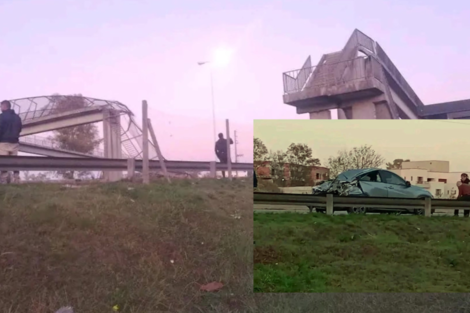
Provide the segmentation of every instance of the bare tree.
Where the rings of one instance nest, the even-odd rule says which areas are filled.
[[[99,138],[98,127],[94,124],[86,124],[82,125],[59,129],[54,131],[54,134],[51,139],[59,149],[69,150],[86,154],[91,154],[100,144],[102,140]],[[80,94],[67,96],[56,95],[53,97],[54,105],[54,113],[62,113],[87,107],[87,104],[84,98]],[[74,171],[62,171],[57,173],[67,179],[74,179]],[[78,176],[82,178],[90,176],[90,172],[79,172]]]
[[[312,166],[320,166],[321,164],[319,159],[313,157],[311,148],[305,144],[298,144],[292,143],[288,148],[286,154],[286,161],[289,165],[291,184],[291,186],[305,186],[310,182],[311,178]]]
[[[342,172],[353,169],[380,168],[385,161],[385,159],[369,146],[365,145],[358,148],[356,147],[349,151],[345,150],[339,151],[337,157],[330,157],[328,160],[327,165],[330,169],[330,176],[335,177]]]
[[[405,159],[396,159],[391,163],[386,163],[386,167],[388,170],[397,169],[402,169],[402,163],[405,162],[410,162],[410,160],[409,159],[403,160]]]
[[[270,150],[268,154],[267,158],[270,162],[271,170],[271,176],[273,180],[274,183],[279,186],[284,186],[285,180],[284,165],[286,162],[286,153],[282,151],[278,150],[279,151],[274,151]]]
[[[266,146],[261,139],[258,138],[254,138],[254,147],[253,145],[254,160],[255,162],[259,162],[266,161],[268,154],[268,150]]]

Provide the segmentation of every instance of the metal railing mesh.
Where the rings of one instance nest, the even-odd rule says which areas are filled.
[[[121,113],[121,138],[123,154],[123,158],[142,158],[142,130],[136,122],[132,111],[125,105],[117,101],[104,100],[86,97],[82,97],[87,107],[98,107],[115,110]],[[53,95],[51,96],[43,96],[26,98],[10,100],[14,109],[22,119],[23,122],[30,121],[35,119],[42,118],[52,115],[57,107],[58,99],[65,96],[59,95]],[[49,148],[57,148],[54,142],[48,138],[33,136],[21,137],[21,141]],[[149,156],[152,160],[157,158],[156,149],[150,141],[149,150]],[[93,154],[95,156],[103,156],[104,152],[98,148]]]
[[[368,36],[356,29],[342,50],[339,52],[340,56],[337,63],[321,65],[314,67],[306,68],[306,62],[301,69],[283,73],[284,90],[284,94],[295,93],[307,88],[318,86],[329,86],[332,84],[344,83],[344,79],[342,78],[343,72],[347,70],[349,66],[348,62],[352,61],[357,55],[358,50],[362,50],[368,55],[374,56],[377,60],[373,60],[378,64],[373,64],[373,74],[376,79],[383,80],[382,75],[378,75],[379,71],[377,65],[383,66],[407,96],[416,106],[420,107],[425,106],[420,99],[378,43]],[[312,76],[315,82],[311,84]],[[311,61],[309,56],[307,61]]]

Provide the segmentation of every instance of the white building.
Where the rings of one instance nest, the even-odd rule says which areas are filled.
[[[402,162],[402,169],[398,170],[390,170],[397,174],[414,185],[422,187],[428,190],[437,198],[455,198],[458,194],[458,190],[456,184],[460,179],[461,172],[450,172],[449,161],[431,160],[427,161],[418,161]]]

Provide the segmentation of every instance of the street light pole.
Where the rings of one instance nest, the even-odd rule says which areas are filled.
[[[212,110],[213,128],[213,141],[215,145],[216,139],[216,123],[215,106],[214,87],[213,72],[211,67],[210,69],[210,73],[211,93]],[[199,63],[197,64],[201,66],[212,62],[208,61],[204,61],[206,62],[197,62]],[[215,161],[217,161],[216,155],[215,157]]]
[[[215,145],[216,139],[216,123],[215,106],[214,89],[213,72],[211,68],[210,71],[211,89],[212,113],[213,123],[213,141]]]

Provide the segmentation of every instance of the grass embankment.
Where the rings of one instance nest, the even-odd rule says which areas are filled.
[[[445,217],[394,216],[374,215],[359,216],[355,215],[329,216],[323,214],[269,213],[256,213],[254,220],[254,238],[256,242],[254,253],[254,287],[256,292],[470,292],[470,219]]]
[[[21,313],[51,313],[66,305],[73,306],[76,313],[99,312],[113,312],[113,306],[119,305],[119,312],[236,312],[250,306],[252,299],[252,181],[238,181],[204,180],[175,180],[172,184],[156,183],[146,186],[128,183],[92,185],[75,188],[44,184],[13,186],[0,186],[0,312]],[[218,292],[200,292],[200,286],[215,281],[226,285]]]
[[[0,186],[0,313],[53,313],[61,306],[72,305],[77,313],[111,313],[116,304],[123,313],[195,312],[272,313],[378,313],[444,313],[467,312],[470,300],[466,294],[253,294],[252,182],[202,180],[198,181],[176,180],[171,185],[155,183],[148,186],[126,183],[92,186],[73,189],[52,185]],[[219,292],[201,292],[198,285],[220,280],[225,286]],[[239,213],[242,218],[236,219],[231,215]]]

